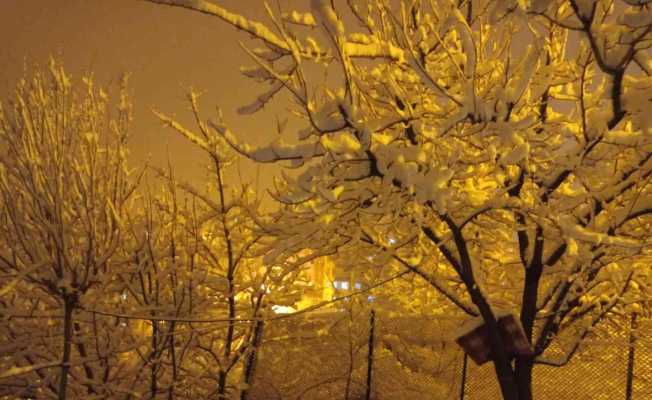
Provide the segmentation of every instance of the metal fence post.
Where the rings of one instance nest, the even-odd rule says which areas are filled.
[[[637,313],[632,313],[631,318],[630,330],[629,334],[629,338],[628,359],[627,370],[626,391],[625,400],[632,400],[633,390],[634,366],[635,358],[636,335],[635,331],[637,327]]]
[[[365,399],[370,400],[371,396],[372,377],[373,369],[373,361],[374,341],[375,319],[375,311],[372,309],[370,313],[370,325],[368,347],[367,374],[366,387],[366,394]]]
[[[464,400],[465,394],[466,379],[467,375],[467,370],[468,356],[466,352],[464,352],[463,362],[462,375],[461,383],[460,388],[460,400]]]

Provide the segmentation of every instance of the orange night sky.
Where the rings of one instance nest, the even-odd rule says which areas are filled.
[[[264,89],[239,74],[239,66],[252,64],[240,46],[240,41],[256,46],[246,34],[239,32],[217,18],[184,9],[131,0],[1,0],[0,5],[0,37],[4,38],[0,58],[0,95],[4,102],[10,97],[13,87],[22,74],[24,62],[44,64],[50,54],[62,56],[67,71],[73,75],[73,82],[79,83],[80,75],[87,70],[94,71],[99,84],[115,82],[123,72],[131,73],[130,84],[134,106],[134,122],[131,133],[133,165],[141,165],[148,157],[155,165],[166,166],[168,151],[178,177],[200,186],[205,176],[200,155],[186,140],[162,125],[150,111],[154,108],[174,116],[189,127],[193,126],[185,96],[190,86],[202,91],[201,103],[204,118],[214,118],[217,105],[222,108],[227,124],[240,136],[255,144],[267,143],[275,134],[276,118],[282,114],[287,102],[282,99],[254,116],[241,116],[236,113],[236,108],[249,102]],[[268,21],[261,0],[219,0],[218,4],[253,19]],[[253,180],[258,167],[243,160],[239,165],[245,179]],[[274,167],[262,166],[260,170],[264,188]]]

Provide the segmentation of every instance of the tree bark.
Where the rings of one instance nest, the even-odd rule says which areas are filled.
[[[536,259],[525,272],[525,281],[524,285],[520,320],[526,337],[529,343],[532,343],[533,330],[536,313],[536,307],[538,296],[538,292],[543,265]],[[516,358],[515,367],[515,375],[516,383],[518,388],[519,400],[532,400],[532,375],[534,363],[534,358],[529,356],[525,356]],[[535,257],[539,257],[536,253],[540,253],[539,246],[535,246]],[[537,243],[542,241],[538,239]]]
[[[504,400],[521,400],[518,396],[518,388],[514,371],[511,364],[510,359],[505,347],[503,339],[498,326],[497,320],[491,309],[489,304],[475,284],[471,285],[470,282],[465,282],[471,296],[473,302],[478,308],[487,328],[489,343],[491,350],[491,356],[503,399]]]
[[[467,285],[473,301],[478,308],[487,328],[489,343],[491,347],[491,356],[503,399],[506,400],[521,400],[518,396],[518,389],[516,381],[516,377],[506,350],[502,336],[500,332],[496,318],[486,300],[477,287]]]
[[[533,396],[532,389],[532,377],[534,362],[533,358],[529,357],[520,357],[516,359],[515,368],[515,376],[518,389],[518,400],[532,400]]]
[[[224,191],[225,187],[222,176],[222,163],[216,155],[212,154],[214,164],[217,177],[219,200],[221,215],[222,229],[226,246],[228,263],[227,271],[228,291],[228,322],[223,355],[225,364],[231,363],[231,353],[235,329],[236,307],[234,279],[237,262],[234,257],[233,243],[231,236],[231,232],[227,224],[227,215],[228,209],[226,203]],[[226,399],[226,392],[227,376],[230,370],[221,365],[218,377],[218,399]]]
[[[73,331],[73,316],[76,299],[74,295],[64,295],[64,336],[62,357],[61,364],[61,373],[58,392],[58,400],[65,400],[67,395],[67,384],[69,371]]]
[[[518,387],[515,374],[508,359],[503,354],[503,357],[496,357],[493,362],[495,371],[498,381],[503,399],[504,400],[520,400],[518,393]]]
[[[152,329],[151,346],[152,346],[150,359],[150,398],[155,400],[158,390],[158,382],[157,378],[158,360],[157,361],[159,349],[158,348],[158,320],[151,320],[152,325]]]
[[[231,358],[231,352],[233,344],[233,339],[235,331],[235,325],[236,309],[233,280],[234,280],[232,268],[227,276],[229,293],[228,296],[228,314],[229,320],[228,322],[223,354],[225,363],[229,363]],[[222,366],[218,374],[218,386],[217,395],[220,400],[226,399],[226,392],[227,376],[229,371]]]
[[[518,390],[515,379],[515,375],[501,335],[498,326],[497,320],[489,303],[478,286],[474,276],[472,261],[461,228],[447,215],[440,216],[451,230],[459,258],[457,260],[445,247],[441,248],[444,255],[457,271],[469,294],[473,303],[477,308],[487,328],[489,343],[491,350],[491,356],[503,399],[508,400],[518,400]],[[439,245],[438,241],[435,237],[434,244]]]
[[[245,367],[244,382],[246,386],[241,392],[240,400],[248,400],[249,389],[253,381],[258,354],[258,351],[262,337],[264,326],[264,321],[258,319],[255,323],[251,349],[245,362]]]
[[[89,382],[85,384],[87,388],[88,395],[97,394],[97,393],[94,387],[95,375],[93,369],[89,363],[84,361],[83,366],[86,378]],[[78,337],[76,345],[77,350],[83,361],[88,359],[88,353],[85,345]],[[78,322],[74,322],[73,325],[74,331],[76,336],[81,336],[81,327]]]
[[[168,390],[168,400],[174,400],[174,394],[175,386],[177,382],[178,378],[178,369],[176,353],[176,347],[175,340],[176,342],[175,333],[176,323],[172,320],[169,332],[170,337],[169,342],[169,351],[171,360],[172,374],[172,382]]]

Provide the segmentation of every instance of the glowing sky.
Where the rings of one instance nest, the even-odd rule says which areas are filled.
[[[283,110],[283,100],[254,117],[237,115],[236,108],[249,102],[263,90],[242,77],[238,67],[252,64],[240,46],[239,41],[251,43],[247,35],[237,31],[218,19],[192,11],[133,0],[1,0],[0,5],[0,36],[3,40],[0,55],[0,97],[7,100],[17,80],[22,74],[24,62],[44,64],[50,54],[60,55],[76,83],[84,70],[92,70],[100,84],[115,82],[123,72],[129,72],[135,112],[131,143],[133,163],[142,164],[149,156],[152,163],[166,166],[168,151],[178,176],[200,186],[205,176],[201,167],[204,158],[187,141],[163,126],[152,113],[152,107],[171,115],[193,127],[185,97],[191,86],[204,92],[201,101],[204,117],[214,117],[216,105],[222,107],[226,122],[234,131],[253,143],[266,143],[275,132],[266,128],[276,125],[276,115]],[[260,0],[219,0],[218,4],[256,20],[267,20]],[[245,161],[239,164],[245,178],[253,179],[257,167]],[[264,179],[269,181],[270,167],[262,167]]]

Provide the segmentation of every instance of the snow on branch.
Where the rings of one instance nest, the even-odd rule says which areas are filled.
[[[209,125],[224,138],[233,149],[240,154],[252,160],[263,163],[271,163],[281,161],[291,161],[300,165],[304,162],[315,157],[320,157],[325,154],[322,146],[319,142],[305,143],[294,145],[284,143],[281,141],[277,141],[265,147],[254,148],[247,144],[241,143],[235,134],[223,124],[218,124],[209,120]]]
[[[425,2],[406,2],[399,11],[391,2],[366,2],[366,10],[349,3],[352,15],[330,0],[312,0],[309,13],[285,12],[279,21],[268,11],[278,34],[270,39],[258,32],[269,49],[248,51],[257,66],[242,73],[265,86],[260,96],[242,110],[256,112],[278,92],[287,91],[293,98],[293,113],[305,122],[295,142],[276,141],[258,148],[244,143],[220,121],[208,123],[210,129],[241,155],[261,163],[288,162],[299,171],[276,180],[276,199],[283,205],[268,230],[276,235],[268,260],[286,257],[304,249],[331,254],[354,248],[363,259],[396,267],[421,277],[461,313],[483,316],[484,323],[492,323],[491,308],[500,305],[519,312],[528,341],[537,343],[540,355],[561,328],[599,316],[603,308],[583,306],[578,288],[610,297],[628,272],[649,261],[646,235],[650,228],[649,180],[652,172],[650,101],[649,12],[637,14],[635,6],[607,7],[592,1],[489,2],[486,8],[475,7],[477,2],[441,1],[436,9]],[[211,146],[210,140],[181,132],[201,145]],[[616,261],[623,271],[610,275],[606,272]],[[424,248],[434,256],[415,263]],[[536,332],[551,334],[550,339],[532,340]],[[388,238],[401,245],[401,249],[382,243]],[[503,362],[505,371],[513,368],[508,357]],[[569,39],[577,37],[580,46],[570,46]]]
[[[573,217],[566,215],[559,219],[559,224],[564,236],[568,238],[592,243],[597,245],[602,244],[611,245],[626,248],[639,249],[644,245],[638,241],[622,237],[612,236],[602,233],[593,231],[577,223],[573,222]]]
[[[208,153],[214,153],[215,149],[210,146],[206,141],[193,132],[189,130],[172,118],[164,114],[154,110],[154,114],[166,125],[170,127],[175,130],[187,139],[198,146],[202,149]]]
[[[262,23],[248,19],[238,14],[229,11],[211,2],[204,0],[144,0],[155,3],[184,8],[215,16],[221,19],[231,25],[250,34],[255,37],[264,41],[264,42],[284,51],[289,52],[290,48],[286,42],[281,39]]]
[[[19,367],[12,367],[0,373],[0,379],[4,379],[20,375],[23,375],[32,372],[50,368],[57,367],[61,365],[61,361],[55,361],[53,362],[44,362],[36,364]]]
[[[401,64],[405,64],[406,60],[405,51],[401,48],[389,42],[380,40],[378,40],[368,43],[364,43],[346,42],[343,46],[343,51],[345,55],[349,57],[372,58],[386,58]]]

